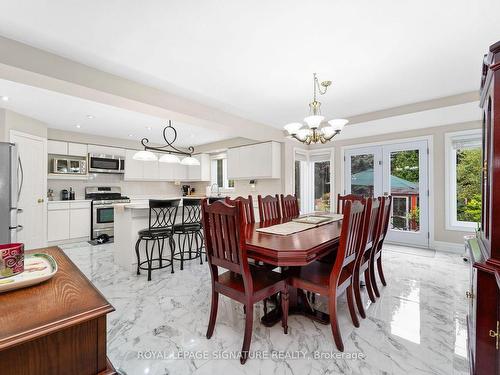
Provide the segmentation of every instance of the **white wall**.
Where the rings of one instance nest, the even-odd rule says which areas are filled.
[[[10,130],[14,130],[44,138],[48,137],[47,136],[47,125],[44,123],[37,120],[17,113],[9,110],[0,109],[0,141],[8,142],[10,138]]]

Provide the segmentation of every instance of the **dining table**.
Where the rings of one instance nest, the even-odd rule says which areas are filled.
[[[245,224],[245,237],[247,256],[255,261],[262,262],[268,265],[280,267],[282,272],[293,272],[294,268],[307,265],[318,260],[329,262],[334,262],[340,238],[342,220],[333,221],[291,234],[283,235],[261,232],[257,229],[273,226],[291,221],[294,218],[282,218],[261,222]],[[314,308],[311,304],[303,290],[289,286],[289,315],[298,314],[306,316],[324,325],[329,323],[329,315]],[[268,312],[261,319],[261,323],[266,326],[272,326],[281,320],[281,309],[277,302],[276,307]]]

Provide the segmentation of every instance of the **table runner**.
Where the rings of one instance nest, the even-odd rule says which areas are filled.
[[[331,220],[321,223],[317,224],[313,224],[303,223],[292,221],[263,228],[256,229],[257,232],[278,235],[288,235],[310,229],[323,225],[331,223],[338,220],[342,220],[342,215],[330,214],[324,216],[327,216],[331,218]]]

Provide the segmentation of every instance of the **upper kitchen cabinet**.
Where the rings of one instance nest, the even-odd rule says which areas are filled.
[[[47,145],[47,150],[48,154],[52,154],[73,156],[77,156],[86,157],[87,155],[87,145],[85,144],[67,142],[51,140],[48,140]]]
[[[208,155],[200,156],[200,160],[204,160],[203,164],[199,166],[188,166],[180,164],[170,163],[164,163],[157,161],[142,161],[134,160],[133,156],[138,150],[126,150],[125,157],[125,169],[124,180],[131,180],[154,181],[206,181],[210,179],[209,172],[209,160]],[[158,158],[162,156],[159,153]],[[202,180],[201,178],[206,178],[206,180]],[[206,176],[208,172],[208,178]]]
[[[208,154],[197,154],[192,156],[199,161],[201,165],[193,166],[189,166],[187,169],[187,180],[192,181],[210,181],[210,158]]]
[[[97,145],[93,145],[89,144],[88,147],[88,153],[95,154],[109,155],[125,157],[126,155],[126,150],[121,148],[104,146]]]
[[[125,167],[124,180],[142,180],[144,171],[144,162],[133,159],[133,155],[138,151],[136,150],[126,150],[125,155]]]
[[[227,163],[228,179],[238,180],[247,179],[270,179],[281,178],[281,144],[277,142],[272,141],[270,142],[261,143],[245,146],[230,148],[227,153]]]

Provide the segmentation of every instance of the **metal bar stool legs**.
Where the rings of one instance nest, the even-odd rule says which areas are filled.
[[[165,244],[165,240],[168,239],[171,250],[171,256],[173,256],[175,249],[175,244],[172,240],[172,236],[160,236],[156,237],[139,237],[136,243],[135,247],[137,259],[137,275],[140,275],[140,270],[144,270],[148,271],[148,281],[151,281],[151,274],[153,270],[162,269],[170,266],[172,274],[174,272],[173,267],[173,259],[164,258],[163,255]],[[141,241],[145,241],[145,252],[146,260],[141,261],[140,254],[140,247]],[[155,249],[159,255],[155,258]],[[152,242],[151,246],[148,242]]]
[[[179,246],[178,251],[173,251],[173,259],[180,261],[180,269],[183,270],[185,260],[191,260],[200,259],[200,264],[203,264],[202,257],[202,245],[203,243],[201,235],[201,230],[197,229],[198,230],[193,230],[181,231],[177,232],[177,242]]]

